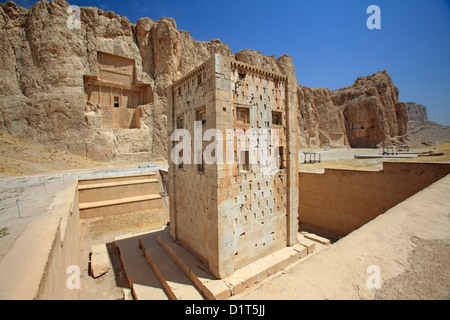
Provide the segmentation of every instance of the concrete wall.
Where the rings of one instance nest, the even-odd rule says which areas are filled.
[[[317,227],[342,235],[346,235],[434,182],[448,174],[450,170],[450,164],[436,163],[418,163],[384,162],[382,171],[367,171],[332,169],[325,169],[325,173],[313,173],[299,172],[299,222]]]

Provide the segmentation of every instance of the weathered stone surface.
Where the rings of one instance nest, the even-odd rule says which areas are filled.
[[[298,108],[299,138],[299,142],[300,146],[306,148],[329,147],[342,147],[348,145],[348,141],[345,128],[345,120],[340,108],[334,104],[331,98],[331,90],[324,88],[311,88],[299,86],[297,92],[299,104]]]
[[[340,147],[344,146],[359,147],[376,147],[382,144],[396,144],[403,143],[407,137],[407,130],[408,114],[404,103],[398,101],[398,91],[387,72],[383,71],[366,77],[360,77],[351,86],[332,91],[325,88],[311,88],[299,86],[298,91],[299,110],[298,119],[300,128],[299,133],[300,145],[304,147]]]
[[[100,245],[96,245],[92,246],[90,260],[91,258],[91,269],[90,267],[91,275],[94,279],[95,278],[99,277],[104,274],[108,272],[110,268],[110,264],[107,249],[105,244],[98,244]]]
[[[257,65],[253,65],[220,55],[216,55],[174,83],[170,90],[169,125],[169,136],[177,129],[186,129],[192,137],[195,133],[194,120],[204,119],[201,131],[216,128],[223,133],[237,130],[249,133],[249,128],[255,131],[261,144],[257,151],[249,142],[243,147],[233,137],[216,149],[215,154],[237,156],[246,163],[239,163],[233,159],[226,164],[222,156],[217,163],[211,163],[204,166],[200,160],[196,164],[184,163],[177,165],[169,161],[170,232],[172,236],[197,256],[215,277],[224,278],[241,268],[283,247],[293,245],[297,242],[297,231],[298,193],[296,181],[298,171],[297,132],[297,107],[296,82],[292,85],[289,78],[278,72],[272,72]],[[272,147],[263,147],[263,132],[269,133],[266,129],[270,129]],[[208,146],[200,146],[201,154],[208,155]],[[262,56],[250,51],[250,58]],[[170,153],[177,152],[177,147],[171,146]],[[277,66],[273,58],[272,67]],[[192,150],[194,154],[200,153]]]
[[[413,103],[415,102],[407,102],[406,104],[408,111],[409,117],[409,121],[412,122],[416,122],[420,125],[426,125],[429,121],[426,108],[424,105]]]
[[[382,144],[402,143],[406,137],[407,133],[407,129],[408,115],[406,105],[398,100],[399,90],[393,83],[386,70],[385,70],[366,77],[359,77],[353,84],[348,87],[336,90],[332,92],[332,102],[341,109],[345,119],[345,123],[348,140],[351,147],[376,147]]]
[[[93,7],[80,7],[81,29],[68,29],[67,24],[69,3],[63,0],[37,2],[28,11],[12,2],[0,4],[0,64],[3,71],[0,80],[0,130],[25,139],[98,160],[159,160],[167,158],[167,86],[205,61],[216,53],[274,72],[284,74],[297,83],[294,65],[289,55],[267,57],[254,50],[243,50],[234,54],[227,45],[216,39],[209,41],[195,41],[187,31],[178,30],[176,23],[172,18],[161,18],[158,22],[144,17],[133,24],[125,17]],[[398,101],[398,91],[386,71],[367,77],[360,77],[352,86],[331,92],[327,89],[314,89],[299,87],[297,91],[298,101],[299,147],[375,146],[381,143],[401,141],[406,132],[407,114],[405,105]],[[150,103],[141,106],[140,129],[112,129],[103,124],[105,113],[99,105],[86,103],[83,90],[85,76],[96,77],[98,51],[135,61],[135,85],[144,84],[150,86],[151,96]],[[350,124],[366,120],[374,128],[352,131]],[[137,137],[132,139],[123,139],[124,136]]]
[[[10,2],[0,5],[0,37],[2,42],[0,63],[4,71],[0,80],[0,104],[1,108],[0,129],[16,136],[98,160],[156,160],[166,158],[167,99],[166,88],[172,81],[201,63],[215,53],[232,56],[231,50],[217,39],[210,42],[195,42],[186,31],[179,31],[174,20],[170,18],[163,18],[159,21],[143,18],[133,25],[124,17],[92,7],[80,7],[81,29],[68,29],[66,23],[70,14],[65,11],[70,4],[62,0],[38,2],[28,10]],[[83,75],[96,76],[97,55],[99,51],[134,60],[136,83],[150,84],[153,92],[152,104],[142,106],[141,128],[132,130],[107,128],[103,126],[104,111],[96,105],[86,104],[83,95]]]

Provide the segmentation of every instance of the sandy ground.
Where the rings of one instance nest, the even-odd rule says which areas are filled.
[[[450,243],[439,240],[425,240],[413,237],[411,240],[415,245],[408,257],[400,274],[383,281],[379,290],[372,289],[374,293],[370,296],[358,294],[365,286],[364,279],[350,289],[346,287],[346,282],[353,282],[355,269],[348,263],[349,268],[344,271],[340,268],[340,274],[330,272],[317,281],[318,274],[317,270],[323,270],[322,261],[309,263],[308,260],[295,264],[248,289],[243,293],[233,297],[233,300],[337,300],[347,299],[396,300],[450,300]],[[339,282],[328,281],[330,273],[340,278]],[[359,268],[359,273],[367,279],[368,275],[365,268]],[[355,261],[361,262],[360,258],[355,257]],[[327,293],[317,293],[321,290]]]
[[[4,132],[0,132],[0,175],[28,175],[32,174],[53,172],[61,170],[65,170],[85,168],[91,168],[102,164],[94,161],[62,151],[56,150],[36,144],[30,143]]]
[[[375,299],[380,300],[445,300],[450,300],[450,244],[437,240],[422,240],[414,237],[411,241],[415,243],[416,247],[411,253],[408,258],[408,265],[404,272],[398,276],[385,281],[381,289],[376,292]]]

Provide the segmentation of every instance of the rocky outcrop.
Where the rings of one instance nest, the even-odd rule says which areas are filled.
[[[340,108],[345,120],[345,124],[348,141],[351,147],[366,147],[371,148],[386,144],[386,145],[403,143],[407,137],[407,129],[408,115],[406,105],[398,100],[399,90],[393,83],[390,77],[386,71],[382,71],[366,77],[359,77],[353,84],[348,87],[336,90],[332,92],[332,100],[334,104]]]
[[[245,49],[236,53],[234,57],[236,60],[256,66],[267,70],[272,72],[284,74],[286,75],[296,82],[297,80],[294,67],[291,56],[286,54],[276,58],[273,56],[263,56],[261,52],[249,49]]]
[[[3,72],[0,81],[0,130],[22,138],[98,160],[156,160],[166,158],[167,111],[166,88],[171,82],[203,62],[214,53],[233,56],[232,50],[217,39],[207,42],[193,41],[188,32],[178,30],[175,21],[169,17],[157,21],[144,17],[134,25],[125,17],[91,7],[80,7],[81,29],[69,29],[66,24],[70,14],[66,11],[70,4],[63,0],[37,2],[28,11],[12,2],[0,4],[0,62]],[[83,89],[83,75],[96,75],[97,57],[99,51],[135,60],[136,83],[149,84],[152,89],[152,103],[141,107],[141,129],[109,129],[102,126],[102,109],[85,103]]]
[[[406,102],[406,104],[409,116],[409,122],[411,123],[415,122],[419,125],[426,125],[430,122],[431,122],[428,118],[427,111],[426,107],[424,105],[413,103],[415,102]]]
[[[187,31],[178,30],[175,20],[162,17],[158,22],[144,17],[133,24],[126,18],[112,12],[90,7],[80,7],[81,29],[71,29],[67,27],[69,3],[63,0],[39,1],[28,10],[10,2],[0,4],[0,63],[2,70],[0,81],[0,130],[19,137],[97,160],[159,160],[167,157],[167,98],[166,89],[172,82],[202,63],[213,54],[217,53],[279,73],[287,75],[297,83],[295,68],[289,55],[267,57],[256,51],[244,50],[234,54],[227,45],[216,39],[207,42],[194,40]],[[298,102],[299,141],[301,148],[325,146],[333,147],[346,146],[359,146],[372,147],[384,142],[391,142],[406,134],[407,113],[405,105],[398,101],[398,91],[385,71],[372,76],[359,78],[352,86],[334,91],[321,88],[315,89],[299,86],[297,92]],[[95,77],[97,73],[97,52],[102,52],[134,60],[136,84],[149,86],[149,103],[139,106],[139,112],[133,115],[133,119],[140,116],[140,125],[123,128],[109,128],[103,125],[104,115],[98,105],[85,102],[84,77]],[[367,123],[354,128],[362,122]]]
[[[366,77],[360,77],[350,86],[333,91],[323,88],[313,89],[299,86],[298,90],[300,135],[299,140],[304,147],[340,147],[344,146],[373,148],[384,144],[388,145],[404,143],[407,136],[407,128],[408,116],[405,103],[398,101],[398,91],[387,72],[383,71]]]
[[[81,13],[82,24],[80,29],[68,29],[66,23],[69,14],[65,11],[69,4],[64,1],[57,0],[50,2],[44,1],[35,3],[28,11],[11,2],[0,5],[0,35],[2,43],[0,50],[0,63],[4,66],[0,84],[2,88],[0,95],[1,114],[0,129],[14,135],[80,155],[97,159],[112,159],[119,154],[115,135],[112,129],[106,130],[102,128],[98,114],[86,109],[83,93],[83,75],[94,74],[97,50],[121,55],[135,59],[138,66],[142,64],[138,48],[134,42],[132,28],[127,18],[93,8],[82,8]],[[137,79],[144,75],[137,73]]]
[[[427,110],[425,106],[420,104],[417,104],[413,102],[407,102],[406,104],[409,116],[408,128],[408,132],[410,137],[412,141],[420,144],[431,145],[442,143],[450,142],[450,127],[439,124],[428,119]]]
[[[323,88],[310,88],[302,86],[298,86],[298,94],[299,108],[298,112],[299,132],[299,137],[300,147],[309,148],[332,147],[339,147],[348,146],[348,140],[346,135],[345,120],[339,107],[334,104],[332,100],[332,93],[329,89]]]

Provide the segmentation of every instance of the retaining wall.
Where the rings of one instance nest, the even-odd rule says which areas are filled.
[[[48,210],[39,220],[29,223],[23,232],[17,239],[12,247],[0,262],[0,300],[20,299],[20,300],[43,299],[79,299],[80,289],[70,289],[66,286],[67,280],[73,273],[67,274],[67,267],[72,265],[80,266],[80,226],[78,204],[77,182],[71,182],[55,194],[54,199]]]
[[[323,229],[343,236],[358,228],[414,194],[450,173],[450,163],[383,162],[383,170],[377,171],[368,171],[333,169],[325,169],[325,173],[313,173],[299,172],[299,222]]]

